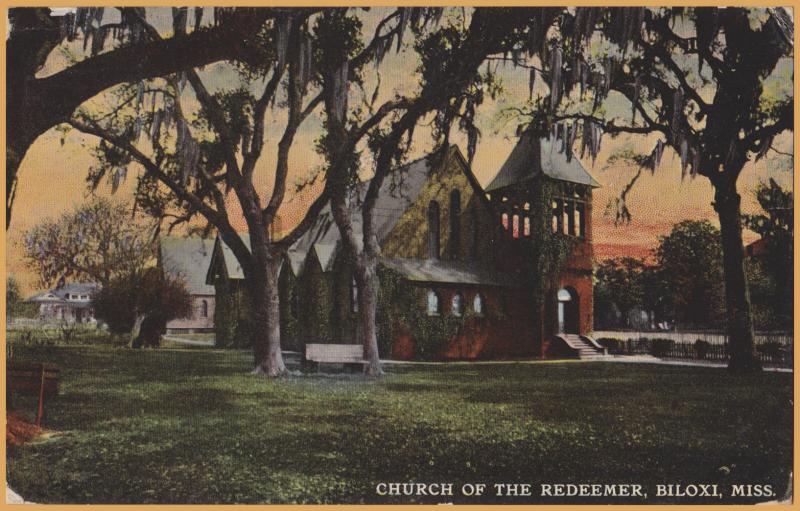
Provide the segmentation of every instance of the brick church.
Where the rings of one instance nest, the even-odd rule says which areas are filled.
[[[376,209],[377,231],[381,248],[378,324],[380,357],[399,359],[502,359],[574,356],[596,347],[590,339],[582,336],[592,329],[592,190],[599,185],[579,162],[560,147],[561,142],[525,133],[486,189],[481,187],[460,150],[452,145],[443,158],[425,157],[398,168],[384,181]],[[282,267],[280,280],[282,345],[302,352],[306,343],[360,343],[360,321],[352,261],[348,259],[329,208],[323,209],[314,226],[290,249]],[[229,330],[216,332],[218,336],[239,337],[245,334],[248,312],[242,296],[241,272],[228,248],[217,239],[207,282],[216,286],[218,307],[215,324]],[[538,277],[525,270],[525,261],[534,247],[532,228],[546,224],[551,233],[571,239],[569,253],[551,282],[541,308],[535,308],[531,290]],[[549,205],[533,203],[537,189],[546,183],[553,192],[548,197]],[[534,211],[546,211],[546,222],[532,222]],[[366,187],[355,190],[350,203],[357,204]],[[360,229],[360,210],[353,208],[354,227]]]

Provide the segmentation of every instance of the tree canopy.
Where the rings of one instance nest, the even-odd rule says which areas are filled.
[[[27,266],[37,274],[43,286],[48,287],[66,279],[91,281],[107,286],[113,278],[132,273],[146,266],[155,257],[153,236],[154,228],[150,220],[145,220],[132,214],[131,205],[123,203],[114,203],[107,199],[96,198],[57,218],[47,220],[25,232],[23,241]]]

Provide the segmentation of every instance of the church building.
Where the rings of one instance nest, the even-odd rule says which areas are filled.
[[[430,360],[547,358],[585,355],[601,350],[585,335],[592,329],[592,263],[591,224],[592,190],[599,185],[576,159],[560,148],[561,142],[525,133],[487,188],[481,187],[460,150],[452,145],[443,158],[425,157],[398,168],[383,183],[376,207],[377,232],[381,248],[379,301],[377,317],[381,358]],[[361,344],[361,327],[352,261],[348,260],[329,207],[322,210],[313,227],[289,249],[280,274],[282,348],[303,351],[306,343]],[[207,282],[216,286],[219,311],[221,303],[241,303],[241,273],[227,247],[218,238]],[[532,270],[538,243],[563,239],[567,252],[554,273],[545,277]],[[364,182],[352,195],[354,226],[360,239],[361,216],[357,206],[367,189]],[[238,307],[234,323],[246,323],[247,312]],[[549,236],[537,236],[536,228],[547,228]],[[534,299],[537,288],[545,291],[540,300]],[[215,324],[231,325],[231,320],[215,320]],[[216,335],[237,336],[231,330]]]

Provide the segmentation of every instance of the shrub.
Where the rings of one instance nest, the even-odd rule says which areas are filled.
[[[772,362],[781,362],[786,359],[787,353],[786,346],[777,342],[767,342],[756,346],[758,352]]]
[[[697,339],[694,344],[695,352],[697,358],[701,359],[705,359],[707,355],[710,350],[710,343],[701,339]]]
[[[597,342],[602,346],[608,349],[609,354],[620,354],[624,353],[625,349],[626,342],[624,340],[617,338],[600,338]]]
[[[669,339],[659,338],[655,338],[650,343],[650,354],[656,357],[660,358],[666,356],[669,352],[675,345],[675,341]]]

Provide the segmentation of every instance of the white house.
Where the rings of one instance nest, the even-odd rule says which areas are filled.
[[[99,289],[99,285],[94,283],[70,283],[55,289],[39,293],[29,298],[28,302],[39,304],[39,319],[44,322],[51,323],[65,323],[96,324],[94,312],[91,301],[93,293]]]

